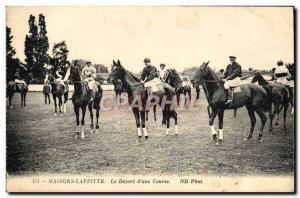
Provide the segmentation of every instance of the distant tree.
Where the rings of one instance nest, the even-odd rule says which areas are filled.
[[[96,64],[94,65],[96,69],[97,74],[98,73],[109,73],[109,71],[107,67],[101,64]]]
[[[7,27],[6,28],[6,80],[9,81],[13,80],[13,77],[17,67],[18,67],[20,63],[19,59],[14,57],[16,55],[16,51],[14,47],[12,45],[12,41],[13,37],[11,33],[11,28]]]
[[[65,42],[66,41],[63,41],[59,43],[55,43],[52,50],[52,57],[50,63],[54,68],[54,71],[56,71],[59,66],[63,71],[66,71],[66,65],[69,61],[68,60],[68,55],[69,49],[68,51],[67,46]]]
[[[36,26],[35,16],[31,15],[30,15],[28,23],[29,23],[29,33],[25,38],[25,56],[26,56],[25,60],[27,69],[32,73],[33,77],[33,78],[37,79],[38,82],[42,82],[44,77],[43,73],[44,71],[43,67],[45,63],[49,63],[47,52],[49,48],[49,44],[48,40],[46,27],[45,16],[41,14],[39,16],[39,29],[37,25]]]

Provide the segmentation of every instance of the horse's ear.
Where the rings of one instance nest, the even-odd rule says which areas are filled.
[[[113,59],[113,65],[116,65],[116,63]]]
[[[121,64],[118,58],[118,65],[121,66]]]
[[[209,61],[204,65],[208,66],[208,65],[210,61]]]

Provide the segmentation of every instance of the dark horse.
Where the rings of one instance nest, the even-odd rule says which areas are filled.
[[[167,73],[166,71],[164,82],[168,84],[175,89],[175,91],[177,98],[177,103],[179,106],[180,100],[180,95],[183,93],[185,97],[185,105],[186,103],[186,94],[188,94],[190,102],[191,100],[191,87],[188,85],[183,85],[183,81],[180,77],[178,73],[175,69],[169,69]]]
[[[143,131],[146,143],[148,140],[148,133],[146,127],[146,112],[147,108],[146,105],[149,104],[152,99],[151,97],[148,97],[147,92],[145,88],[143,83],[140,82],[139,78],[134,75],[130,72],[125,69],[121,64],[119,60],[117,62],[113,61],[113,65],[111,71],[108,82],[114,83],[118,79],[122,80],[123,85],[127,87],[128,102],[132,109],[136,122],[138,137],[139,142],[141,142],[142,136],[142,131]],[[166,104],[163,109],[169,112],[167,115],[167,129],[169,125],[168,118],[170,118],[173,111],[170,110],[170,104]],[[170,96],[169,91],[165,87],[165,93],[167,97]]]
[[[81,135],[81,139],[85,139],[85,131],[84,131],[86,107],[88,106],[89,112],[90,112],[91,124],[90,123],[91,133],[92,133],[94,129],[93,118],[93,108],[96,109],[96,129],[95,133],[98,133],[99,126],[98,119],[99,121],[100,108],[100,104],[102,97],[103,91],[99,82],[95,81],[93,89],[95,96],[94,100],[92,102],[91,100],[91,96],[89,88],[86,82],[82,81],[81,76],[79,69],[73,66],[70,66],[69,71],[66,72],[69,73],[69,77],[70,77],[74,84],[74,93],[72,97],[72,102],[74,106],[74,109],[76,117],[76,122],[78,129],[78,130],[75,134],[75,139],[77,139],[79,134]],[[80,108],[82,113],[81,122],[81,131],[80,129],[80,125],[79,116]]]
[[[51,90],[51,85],[47,84],[46,83],[43,87],[43,92],[45,99],[45,103],[46,105],[48,100],[48,104],[51,104],[50,94]]]
[[[284,117],[283,115],[284,123],[284,129],[287,130],[286,121],[286,116],[289,103],[289,92],[287,88],[283,85],[278,83],[270,83],[266,81],[262,75],[258,72],[254,75],[252,82],[252,83],[256,83],[256,82],[266,90],[267,94],[267,101],[266,108],[268,108],[270,121],[270,126],[269,131],[273,133],[273,120],[275,115],[277,114],[277,119],[275,125],[278,125],[278,120],[279,114],[281,111],[283,107],[284,111]],[[274,106],[273,112],[272,109],[272,103]]]
[[[247,139],[251,139],[253,135],[254,127],[256,122],[255,111],[259,116],[261,120],[261,126],[258,138],[258,140],[262,141],[263,131],[267,118],[263,110],[267,94],[265,90],[260,86],[255,84],[251,84],[245,85],[240,86],[241,91],[233,94],[233,102],[226,105],[227,97],[223,83],[219,77],[215,73],[208,65],[209,62],[205,63],[205,61],[200,67],[193,77],[192,82],[194,86],[198,86],[202,81],[203,88],[205,92],[209,105],[212,111],[209,119],[209,123],[213,137],[213,139],[217,145],[223,141],[223,125],[224,109],[234,109],[246,106],[251,122],[251,127],[249,135]],[[218,114],[219,122],[219,137],[217,137],[217,133],[214,127],[213,123],[216,116]]]
[[[48,79],[49,79],[51,86],[51,91],[54,103],[55,108],[55,112],[54,115],[58,114],[57,113],[57,103],[56,99],[58,99],[59,112],[61,116],[63,111],[65,114],[66,112],[66,106],[68,99],[68,90],[66,90],[66,86],[64,85],[60,82],[56,81],[53,75],[49,75]]]
[[[28,82],[25,83],[27,84],[23,84],[17,83],[13,81],[9,81],[7,84],[7,92],[6,94],[9,100],[9,106],[12,110],[12,103],[11,105],[12,98],[15,92],[19,92],[21,95],[21,107],[25,107],[26,105],[26,97],[28,90]]]

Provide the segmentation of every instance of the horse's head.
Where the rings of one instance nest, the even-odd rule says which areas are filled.
[[[108,77],[107,82],[111,83],[115,83],[117,79],[121,80],[121,82],[124,80],[125,76],[125,70],[121,64],[119,60],[116,63],[113,59],[113,64],[111,69],[111,73],[109,75],[109,79]]]
[[[182,86],[182,82],[183,82],[179,75],[175,69],[170,69],[166,72],[164,81],[173,87],[177,87],[175,88],[180,89]]]
[[[70,72],[70,76],[68,77],[70,77],[72,81],[77,82],[81,82],[81,78],[79,68],[74,66],[70,66],[69,68]]]
[[[208,72],[208,68],[209,60],[207,63],[203,62],[203,63],[200,67],[198,71],[197,70],[193,77],[191,81],[193,85],[193,87],[197,87],[201,84],[203,80],[206,80]]]
[[[256,83],[257,81],[259,85],[264,86],[268,85],[268,83],[264,78],[260,72],[256,72],[254,75],[252,80],[251,83]]]

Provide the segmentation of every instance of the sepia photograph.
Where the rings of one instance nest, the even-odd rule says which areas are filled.
[[[170,193],[182,192],[215,193],[249,193],[295,193],[296,146],[295,97],[296,93],[295,38],[295,8],[291,6],[95,6],[11,6],[6,6],[6,182],[6,192],[117,192]]]

